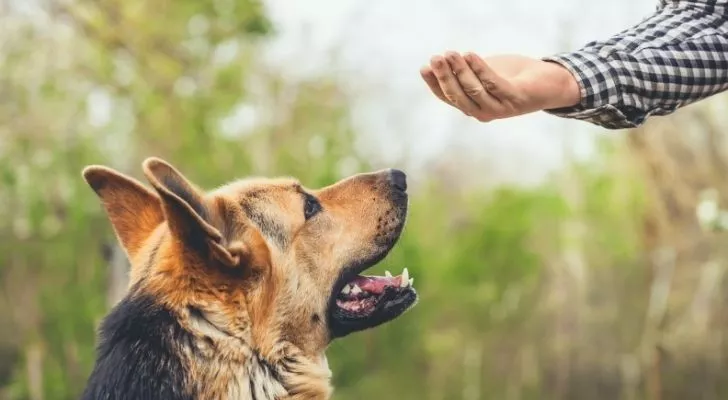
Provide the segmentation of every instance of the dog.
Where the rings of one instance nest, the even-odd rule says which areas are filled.
[[[394,320],[417,303],[417,294],[406,269],[398,276],[365,276],[359,275],[383,259],[398,241],[405,224],[408,208],[407,175],[394,169],[355,175],[319,190],[309,190],[292,178],[252,178],[235,181],[206,194],[181,174],[174,166],[159,158],[146,158],[141,167],[153,190],[130,177],[104,166],[87,166],[82,175],[100,199],[116,235],[131,264],[129,288],[124,298],[116,304],[100,325],[95,364],[81,398],[85,399],[230,399],[283,400],[328,399],[333,391],[325,351],[332,340]]]

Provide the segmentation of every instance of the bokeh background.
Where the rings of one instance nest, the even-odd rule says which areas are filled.
[[[417,307],[394,323],[335,342],[329,353],[338,399],[728,399],[728,308],[726,215],[720,210],[728,201],[727,96],[720,95],[631,131],[610,131],[541,114],[487,124],[471,121],[437,101],[419,80],[418,69],[431,55],[448,49],[486,53],[510,52],[538,56],[570,49],[630,26],[653,10],[657,1],[509,0],[391,1],[375,0],[0,0],[0,399],[77,399],[94,360],[95,327],[125,290],[127,265],[95,196],[79,175],[85,164],[105,164],[140,178],[140,160],[153,155],[169,160],[207,189],[245,175],[294,175],[313,188],[353,173],[383,167],[401,167],[409,173],[412,189],[410,221],[399,246],[376,271],[409,269],[422,298]]]

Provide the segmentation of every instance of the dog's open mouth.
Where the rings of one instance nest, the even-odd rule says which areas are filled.
[[[364,276],[358,275],[348,281],[335,297],[335,305],[331,311],[332,332],[335,337],[340,337],[356,331],[372,328],[396,318],[413,306],[417,299],[417,294],[413,287],[414,278],[410,277],[406,267],[401,275],[393,276],[388,272],[383,276]]]
[[[385,277],[377,276],[358,276],[344,287],[337,297],[336,302],[337,306],[343,310],[351,314],[357,314],[361,316],[366,316],[372,314],[380,300],[385,299],[385,293],[390,291],[390,294],[401,294],[411,288],[414,278],[410,278],[406,267],[401,275],[394,277],[388,271]]]

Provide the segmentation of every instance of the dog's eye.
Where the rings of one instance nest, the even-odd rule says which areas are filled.
[[[304,212],[304,216],[307,221],[309,219],[321,211],[322,207],[316,198],[310,194],[306,194],[305,197]]]

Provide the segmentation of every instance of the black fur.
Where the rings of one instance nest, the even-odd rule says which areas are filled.
[[[100,331],[100,342],[97,349],[97,359],[81,400],[120,400],[125,399],[144,400],[149,399],[192,400],[195,395],[187,392],[185,378],[187,374],[178,354],[180,345],[190,342],[189,334],[183,330],[170,311],[155,303],[151,296],[141,295],[129,295],[117,305],[103,322]]]

